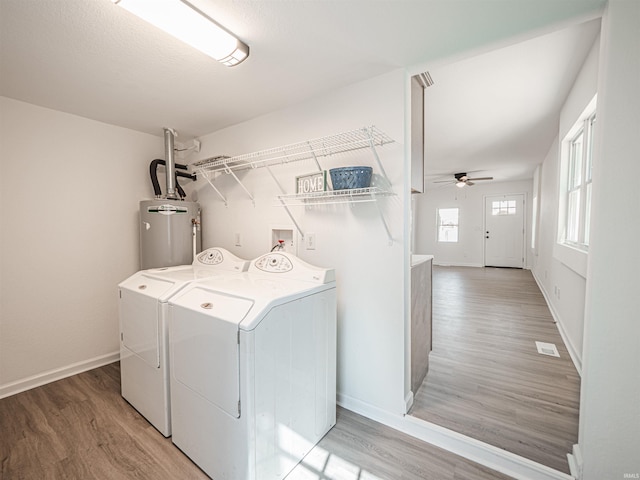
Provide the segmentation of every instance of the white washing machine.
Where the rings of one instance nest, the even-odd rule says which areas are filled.
[[[334,270],[314,267],[287,253],[276,252],[264,255],[252,261],[248,271],[222,280],[214,278],[191,284],[170,299],[171,399],[173,442],[214,480],[275,480],[284,478],[321,438],[336,424],[336,287]]]
[[[210,248],[200,253],[191,265],[160,268],[140,271],[119,284],[120,353],[121,387],[122,396],[165,436],[171,436],[169,377],[167,300],[191,282],[212,277],[220,277],[244,271],[248,268],[249,261],[241,259],[221,248]]]

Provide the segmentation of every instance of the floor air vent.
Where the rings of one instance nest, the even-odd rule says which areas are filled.
[[[558,357],[560,356],[558,352],[557,348],[555,344],[540,342],[537,341],[535,342],[538,353],[540,354]]]

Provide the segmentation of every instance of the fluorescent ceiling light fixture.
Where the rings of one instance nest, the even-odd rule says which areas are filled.
[[[227,66],[237,65],[247,58],[249,54],[249,47],[217,24],[201,12],[182,0],[113,0],[111,1],[139,17]]]

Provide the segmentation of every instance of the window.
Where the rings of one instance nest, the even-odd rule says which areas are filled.
[[[570,152],[569,157],[569,172],[567,190],[567,203],[566,242],[577,244],[579,242],[580,214],[581,181],[584,137],[584,130],[581,130],[571,142],[569,148]]]
[[[536,250],[537,246],[537,239],[538,223],[539,215],[538,213],[539,209],[540,187],[541,165],[538,165],[534,171],[533,182],[532,205],[531,232],[531,249]]]
[[[592,179],[593,149],[593,141],[596,125],[595,100],[587,111],[592,112],[585,115],[578,121],[565,140],[563,165],[565,181],[562,188],[561,195],[564,201],[560,203],[560,243],[587,250],[589,243]]]
[[[536,248],[537,232],[538,204],[538,198],[535,194],[532,201],[532,214],[531,237],[531,248],[534,249]]]
[[[584,230],[584,243],[587,247],[589,245],[590,223],[591,203],[592,181],[593,151],[593,141],[596,124],[596,117],[595,114],[589,119],[589,141],[585,163],[585,212],[583,224]]]
[[[458,220],[459,208],[444,208],[442,209],[438,209],[438,242],[458,242]]]
[[[516,200],[505,200],[503,201],[492,201],[492,216],[499,215],[516,215]]]

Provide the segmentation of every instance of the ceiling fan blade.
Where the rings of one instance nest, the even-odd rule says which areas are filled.
[[[475,183],[469,180],[468,179],[465,183],[466,183],[466,185],[471,186],[475,185],[473,184]]]
[[[493,177],[479,177],[477,178],[468,178],[467,180],[477,181],[484,180],[493,180]]]

